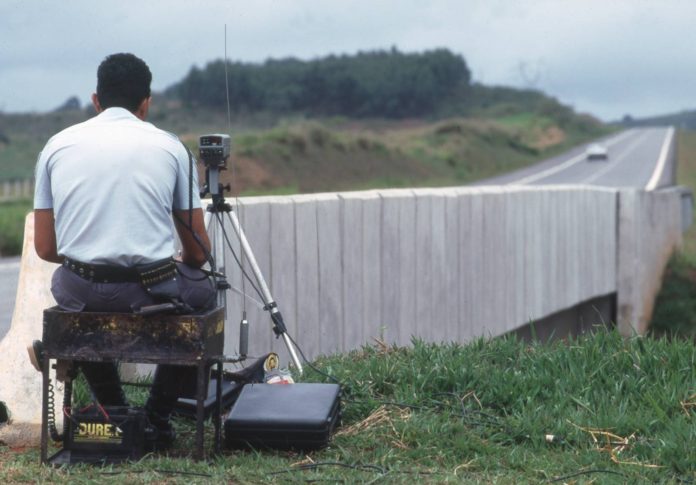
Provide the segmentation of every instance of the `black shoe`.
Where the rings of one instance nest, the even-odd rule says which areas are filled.
[[[30,361],[33,367],[39,372],[43,372],[42,366],[43,364],[43,345],[41,340],[34,340],[31,345],[28,346],[27,349],[29,356]]]
[[[146,451],[164,451],[171,448],[176,438],[176,433],[170,421],[155,413],[148,413],[148,424],[145,432],[146,438]]]
[[[161,372],[162,366],[158,366],[152,388],[148,400],[145,405],[145,410],[149,426],[153,432],[153,438],[151,442],[152,447],[152,451],[162,451],[170,448],[176,438],[176,434],[170,421],[171,416],[176,397],[162,392],[162,377]]]

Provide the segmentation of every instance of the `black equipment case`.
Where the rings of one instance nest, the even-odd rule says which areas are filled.
[[[243,387],[224,424],[225,444],[228,448],[262,448],[308,450],[321,448],[327,445],[336,426],[340,424],[341,409],[340,404],[340,387],[335,384],[298,383],[294,384],[248,384]]]
[[[115,407],[101,407],[92,406],[85,410],[78,411],[64,418],[68,420],[67,432],[64,437],[63,448],[49,459],[49,463],[56,466],[77,463],[100,464],[118,463],[128,460],[138,460],[145,454],[146,426],[146,417],[143,408]]]

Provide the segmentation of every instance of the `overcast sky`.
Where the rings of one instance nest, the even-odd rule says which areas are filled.
[[[132,52],[144,59],[153,71],[153,90],[160,90],[183,78],[193,64],[200,66],[224,56],[224,31],[226,23],[228,59],[254,62],[290,56],[307,59],[326,55],[396,47],[406,52],[446,47],[464,57],[476,80],[485,84],[538,88],[581,111],[609,120],[628,114],[646,116],[696,108],[696,0],[230,0],[0,0],[0,112],[52,110],[74,94],[86,103],[96,84],[96,67],[108,53]]]

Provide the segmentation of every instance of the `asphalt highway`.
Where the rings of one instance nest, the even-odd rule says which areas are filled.
[[[14,257],[10,258],[4,258],[0,259],[0,340],[5,335],[10,326],[15,300],[18,281],[20,262],[20,257]]]
[[[500,185],[513,184],[524,185],[579,184],[612,187],[628,187],[652,189],[671,184],[673,167],[667,162],[674,139],[674,131],[670,128],[643,128],[624,131],[596,141],[608,149],[608,158],[604,160],[587,160],[586,152],[587,145],[577,147],[565,153],[521,170],[478,182],[472,185]]]
[[[627,130],[596,141],[608,149],[608,160],[586,160],[586,145],[580,146],[563,154],[518,171],[479,182],[472,185],[497,185],[514,184],[529,185],[552,184],[585,184],[612,187],[631,187],[652,189],[672,183],[671,165],[667,163],[674,137],[673,130],[665,128],[644,128]],[[16,292],[19,268],[19,258],[2,258],[0,262],[0,340],[10,327]]]

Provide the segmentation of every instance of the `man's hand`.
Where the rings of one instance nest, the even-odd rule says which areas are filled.
[[[205,227],[203,213],[202,209],[198,208],[191,211],[185,210],[174,210],[174,220],[176,229],[182,244],[181,261],[190,266],[197,267],[203,266],[207,261],[207,255],[210,251],[210,242]],[[187,227],[189,223],[189,211],[191,214],[191,230]]]
[[[55,223],[53,209],[36,209],[34,212],[34,247],[39,257],[44,260],[55,263],[62,263],[64,259],[63,256],[59,256],[57,252],[55,228]]]

